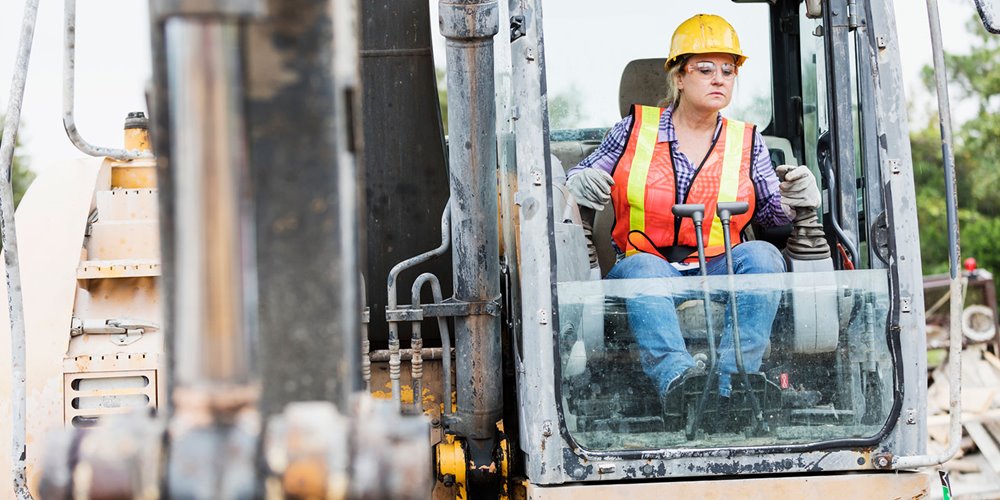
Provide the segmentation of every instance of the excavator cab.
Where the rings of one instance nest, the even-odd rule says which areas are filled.
[[[523,330],[513,334],[528,479],[537,484],[660,477],[890,468],[892,462],[873,458],[923,452],[922,423],[908,417],[922,412],[925,404],[919,254],[912,190],[905,119],[890,110],[903,105],[894,24],[890,2],[716,1],[688,5],[633,1],[609,9],[599,2],[545,1],[543,18],[520,2],[511,3],[511,17],[524,27],[511,35],[512,95],[509,105],[501,95],[497,109],[511,108],[516,154],[500,156],[501,170],[518,173],[517,186],[506,186],[520,217],[504,227],[519,232],[518,258]],[[608,129],[636,105],[656,106],[665,92],[663,64],[672,28],[696,13],[720,14],[735,26],[748,59],[739,74],[732,102],[722,115],[757,124],[775,164],[806,164],[821,184],[822,204],[814,220],[825,255],[796,254],[797,227],[751,228],[747,238],[769,241],[784,252],[787,270],[778,274],[615,280],[603,279],[617,258],[610,245],[611,207],[592,215],[577,208],[563,186],[565,173],[597,148]],[[642,356],[624,303],[645,297],[673,298],[686,348],[696,358],[711,360],[733,345],[719,345],[721,334],[740,322],[732,301],[761,296],[776,298],[778,308],[766,346],[742,346],[765,350],[760,368],[732,374],[732,394],[724,408],[709,373],[688,378],[681,389],[664,395],[642,368]],[[537,109],[530,100],[540,97],[545,104]]]
[[[560,279],[560,352],[567,424],[585,445],[610,450],[624,446],[678,446],[701,447],[784,444],[862,437],[877,433],[891,409],[892,361],[885,330],[889,303],[888,278],[883,265],[869,270],[839,254],[836,268],[830,251],[802,259],[788,251],[789,272],[775,275],[675,279],[607,281]],[[578,13],[571,25],[605,29],[610,36],[590,44],[584,39],[570,45],[557,36],[571,27],[558,3],[549,7],[546,25],[556,30],[547,44],[552,151],[565,169],[575,165],[596,148],[607,128],[634,105],[654,106],[664,98],[664,57],[630,60],[626,57],[656,55],[666,35],[658,30],[632,32],[626,23],[615,29],[595,14],[590,20]],[[825,109],[826,78],[816,70],[816,54],[823,40],[811,35],[819,23],[800,13],[797,32],[810,34],[791,50],[772,51],[772,44],[793,44],[770,30],[772,7],[766,4],[720,2],[690,7],[687,13],[673,7],[649,14],[662,25],[673,25],[702,10],[718,13],[736,23],[750,62],[741,68],[734,100],[723,115],[756,124],[763,134],[774,165],[807,163],[821,179],[817,137],[830,129]],[[766,345],[754,345],[744,336],[742,351],[767,349],[763,365],[743,378],[735,374],[731,407],[720,408],[714,376],[705,375],[687,380],[683,389],[664,396],[641,370],[642,352],[630,327],[624,302],[646,296],[672,297],[675,303],[687,351],[713,366],[724,350],[717,352],[722,334],[731,335],[740,318],[732,304],[738,297],[775,297],[780,305]],[[595,215],[592,233],[601,275],[606,275],[616,256],[609,241],[614,209],[607,207]],[[747,230],[784,249],[791,232],[789,226]],[[610,70],[596,74],[581,60],[594,57]],[[773,68],[800,68],[796,79],[783,78]],[[844,248],[857,242],[835,238],[820,243]],[[777,99],[804,103],[799,109],[773,106]],[[608,39],[649,50],[620,51]],[[616,95],[619,102],[601,102],[597,94]],[[610,69],[621,67],[618,83]],[[723,341],[732,356],[732,340]],[[810,122],[809,131],[798,124]],[[790,12],[781,21],[790,23]]]

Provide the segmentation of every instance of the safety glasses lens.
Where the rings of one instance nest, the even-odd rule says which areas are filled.
[[[690,71],[695,72],[706,78],[711,78],[717,71],[721,69],[721,76],[727,80],[734,78],[737,72],[737,68],[735,64],[727,63],[722,63],[721,68],[711,61],[701,61],[690,66]]]

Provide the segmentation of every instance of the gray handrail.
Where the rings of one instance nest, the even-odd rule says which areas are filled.
[[[938,454],[895,457],[892,464],[896,468],[910,468],[942,464],[953,457],[958,451],[962,436],[961,371],[962,332],[961,323],[962,307],[959,259],[960,251],[954,157],[952,147],[952,130],[947,82],[947,71],[945,65],[937,0],[926,0],[928,11],[937,94],[944,166],[949,249],[950,289],[950,323],[949,362],[948,369],[950,414],[948,448]]]
[[[12,413],[11,420],[12,430],[13,490],[15,497],[20,499],[31,498],[26,479],[26,339],[24,313],[14,212],[11,171],[28,69],[39,0],[26,0],[14,72],[0,147],[0,231],[4,252],[11,340],[12,392],[11,397]]]
[[[65,0],[64,7],[64,30],[63,101],[63,124],[68,137],[77,149],[88,155],[98,157],[108,157],[120,160],[124,160],[140,158],[153,158],[152,153],[148,151],[132,150],[95,146],[84,139],[79,132],[75,123],[74,109],[75,105],[75,43],[76,21],[76,0]]]
[[[845,248],[853,267],[857,268],[861,265],[859,253],[852,240],[840,225],[840,212],[836,202],[831,195],[830,212],[830,218],[831,226],[838,237],[838,242]],[[837,179],[832,166],[832,157],[828,153],[820,162],[820,167],[821,173],[826,180],[830,193],[836,193],[838,184]]]

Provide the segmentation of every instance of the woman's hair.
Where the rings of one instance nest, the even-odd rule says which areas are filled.
[[[666,83],[666,95],[657,105],[664,108],[676,106],[680,98],[680,90],[677,86],[677,82],[678,76],[686,64],[687,57],[683,57],[677,61],[667,70]]]

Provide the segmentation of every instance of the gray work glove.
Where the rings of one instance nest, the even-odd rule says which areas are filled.
[[[818,208],[821,201],[819,187],[813,174],[806,165],[782,165],[777,167],[776,172],[781,182],[779,186],[782,204],[795,208]]]
[[[576,200],[578,205],[601,211],[611,198],[611,186],[615,184],[612,176],[597,168],[584,168],[567,180],[567,188]]]

